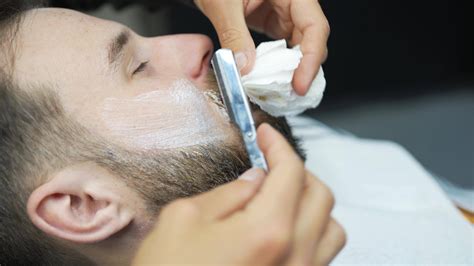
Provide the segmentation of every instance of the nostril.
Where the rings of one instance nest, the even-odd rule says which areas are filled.
[[[207,37],[199,35],[182,36],[187,38],[180,43],[180,49],[176,50],[180,55],[180,62],[186,72],[186,74],[189,78],[200,82],[206,79],[213,51],[212,41]]]
[[[209,50],[204,54],[203,59],[203,64],[204,64],[208,65],[210,61],[211,53],[211,51]]]
[[[202,58],[201,65],[201,69],[199,74],[200,76],[205,75],[209,67],[210,62],[211,52],[209,49],[203,56]]]

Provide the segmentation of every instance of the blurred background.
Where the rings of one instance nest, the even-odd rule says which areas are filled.
[[[360,1],[340,1],[320,0],[331,27],[331,34],[328,45],[329,57],[324,66],[327,82],[325,97],[319,108],[305,113],[335,128],[343,129],[361,137],[392,140],[407,148],[434,176],[442,177],[460,188],[474,190],[474,17],[468,1],[378,1],[374,0]],[[216,35],[209,21],[195,9],[177,5],[151,10],[135,5],[117,8],[110,5],[103,5],[96,9],[87,11],[93,15],[122,22],[141,34],[147,36],[178,33],[202,33],[210,36],[214,41],[215,47],[219,47]],[[254,34],[256,43],[268,40],[265,36]],[[53,5],[62,6],[64,1],[52,0]]]

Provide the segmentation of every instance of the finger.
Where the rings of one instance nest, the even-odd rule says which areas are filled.
[[[300,44],[303,37],[302,33],[298,30],[295,28],[294,27],[293,32],[291,35],[291,39],[288,42],[290,46],[294,46]],[[326,46],[325,51],[323,56],[322,63],[324,63],[325,62],[328,56],[328,49]]]
[[[269,2],[263,2],[265,3],[259,5],[257,9],[250,13],[246,13],[246,20],[249,27],[253,30],[262,33],[264,33],[265,29],[264,28],[265,23],[268,18],[273,11],[271,7],[268,3]]]
[[[291,20],[285,20],[285,18],[281,18],[279,14],[275,12],[271,12],[266,19],[265,23],[264,24],[264,33],[271,38],[276,39],[280,39],[282,38],[287,39],[289,38],[291,33],[294,26]]]
[[[236,180],[218,187],[208,192],[195,196],[192,200],[198,207],[203,217],[208,220],[222,219],[240,209],[244,207],[248,202],[256,193],[262,182],[265,173],[262,169],[256,168],[251,168]]]
[[[323,237],[317,245],[316,251],[313,259],[314,265],[328,265],[336,256],[342,249],[345,245],[347,240],[345,231],[339,223],[333,219],[331,219]]]
[[[298,67],[295,71],[292,84],[296,94],[305,95],[315,77],[321,64],[324,60],[326,52],[327,41],[329,36],[329,25],[318,2],[313,0],[302,0],[300,1],[293,1],[291,9],[292,16],[295,27],[302,33],[301,48],[303,55],[302,59]]]
[[[293,241],[294,251],[289,258],[290,264],[302,263],[309,266],[312,262],[316,248],[316,246],[323,236],[330,220],[330,214],[334,205],[334,199],[331,192],[327,186],[309,172],[307,172],[304,194],[298,213],[295,230],[295,235]]]
[[[270,0],[269,2],[272,10],[265,19],[264,26],[264,31],[269,37],[277,39],[281,38],[288,39],[294,27],[290,11],[291,5],[291,1]]]
[[[259,193],[249,205],[249,210],[257,212],[258,216],[266,221],[269,219],[277,219],[286,225],[292,224],[301,195],[303,189],[304,177],[305,173],[303,163],[293,149],[282,135],[270,126],[264,123],[257,130],[258,143],[267,160],[269,167],[269,171]]]
[[[242,75],[247,74],[253,66],[255,59],[255,45],[245,21],[244,8],[242,0],[211,1],[207,0],[196,0],[196,3],[201,10],[209,19],[213,25],[217,33],[221,46],[232,50],[235,54],[235,58]]]
[[[293,28],[293,32],[291,34],[291,38],[288,42],[290,46],[295,46],[301,43],[301,42],[303,38],[303,34],[297,28]]]

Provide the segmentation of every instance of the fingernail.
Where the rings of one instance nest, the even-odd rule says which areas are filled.
[[[238,179],[242,180],[253,181],[257,181],[264,177],[265,176],[265,172],[262,169],[258,168],[251,168],[242,174]]]
[[[240,71],[247,65],[248,61],[248,57],[246,53],[242,52],[237,52],[235,55],[235,59],[237,67],[239,70]]]

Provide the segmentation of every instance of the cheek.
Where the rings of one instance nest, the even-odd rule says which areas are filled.
[[[201,92],[189,82],[185,80],[178,80],[168,89],[161,89],[142,94],[130,99],[106,98],[102,106],[101,117],[106,128],[114,138],[127,144],[143,149],[169,149],[209,143],[224,140],[227,134],[224,120]]]

